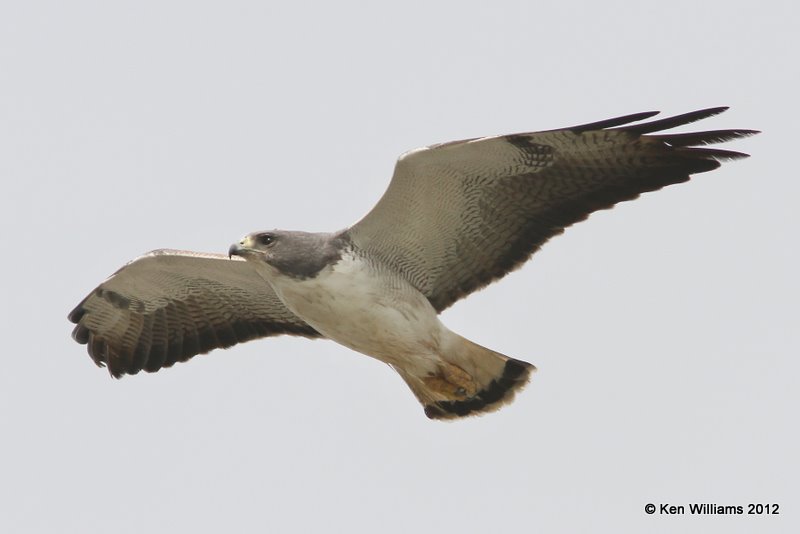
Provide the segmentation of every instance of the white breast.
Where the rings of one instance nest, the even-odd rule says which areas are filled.
[[[262,274],[290,310],[327,337],[354,350],[377,358],[388,363],[407,362],[407,356],[426,359],[437,353],[442,337],[449,332],[440,322],[435,311],[427,299],[410,284],[388,272],[380,272],[352,254],[345,254],[335,266],[324,269],[314,279],[298,280],[271,271]]]

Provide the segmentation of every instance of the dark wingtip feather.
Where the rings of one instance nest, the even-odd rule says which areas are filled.
[[[597,130],[619,126],[643,120],[654,116],[660,113],[659,111],[648,111],[607,119],[566,128],[574,133],[580,133],[586,131]]]
[[[72,337],[77,343],[82,344],[87,344],[89,340],[90,334],[89,330],[78,323],[73,330]]]
[[[682,151],[686,153],[693,153],[699,155],[704,158],[712,158],[713,160],[720,161],[742,159],[750,157],[750,155],[745,153],[734,151],[720,149],[700,148],[683,148]]]
[[[688,124],[723,113],[728,107],[724,106],[695,111],[633,126],[626,126],[622,128],[617,128],[632,134],[641,135],[663,130],[669,129]]]
[[[614,129],[636,136],[640,136],[647,140],[660,142],[679,153],[684,162],[692,162],[687,168],[688,174],[692,174],[709,171],[718,167],[721,161],[741,159],[749,157],[746,153],[735,151],[711,148],[705,148],[704,146],[743,138],[758,134],[758,130],[742,129],[716,130],[675,134],[646,135],[653,133],[685,125],[720,114],[730,108],[721,106],[691,112],[637,125],[620,127]]]
[[[84,299],[69,313],[67,317],[69,321],[75,324],[78,324],[83,316],[84,316],[86,311],[83,306],[86,299]]]
[[[674,147],[686,147],[696,145],[705,145],[725,142],[738,139],[744,138],[761,133],[759,130],[738,129],[731,130],[719,130],[678,134],[664,134],[651,136],[652,139],[656,139],[664,142]]]

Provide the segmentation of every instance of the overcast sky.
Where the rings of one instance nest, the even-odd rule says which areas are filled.
[[[69,2],[4,2],[0,8],[0,141],[3,367],[0,384],[0,531],[64,533],[259,532],[675,532],[798,532],[798,419],[799,348],[797,101],[800,85],[796,2],[392,2],[88,2]],[[212,353],[163,371],[113,380],[71,339],[67,313],[106,276],[139,253],[163,247],[222,252],[243,234],[260,229],[337,230],[359,219],[385,191],[397,155],[417,146],[472,137],[561,127],[646,110],[680,113],[721,104],[732,109],[696,128],[756,128],[765,134],[725,146],[754,156],[599,214],[548,244],[522,269],[444,313],[448,327],[489,348],[535,363],[540,370],[514,404],[488,416],[451,423],[429,421],[402,380],[389,367],[330,342],[275,337]],[[645,504],[779,503],[781,515],[717,517],[646,515]]]

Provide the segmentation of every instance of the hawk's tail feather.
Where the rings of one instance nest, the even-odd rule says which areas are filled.
[[[432,419],[451,419],[473,415],[479,415],[492,412],[513,401],[516,392],[522,389],[528,383],[530,376],[536,369],[532,364],[519,360],[508,358],[504,365],[502,374],[490,381],[488,385],[471,397],[461,400],[435,401],[424,406],[425,415]]]
[[[516,392],[520,390],[528,383],[530,376],[536,369],[532,364],[503,355],[474,343],[460,336],[453,334],[453,338],[443,347],[439,357],[437,372],[420,376],[396,366],[394,367],[405,380],[423,406],[427,416],[432,419],[450,419],[493,412],[513,400]]]

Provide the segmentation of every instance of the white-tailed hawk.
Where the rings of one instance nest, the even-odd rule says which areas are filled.
[[[691,175],[717,169],[721,160],[741,158],[746,154],[704,146],[758,133],[740,129],[671,134],[660,132],[718,114],[727,108],[713,108],[643,123],[658,112],[646,112],[563,129],[457,141],[411,151],[400,157],[387,191],[366,217],[347,229],[329,234],[274,230],[250,233],[221,255],[158,249],[129,262],[89,294],[69,315],[75,341],[85,345],[96,364],[107,366],[113,377],[145,371],[152,372],[209,351],[261,337],[282,334],[329,339],[391,365],[409,385],[430,418],[453,418],[491,411],[512,400],[515,392],[526,384],[535,366],[482,347],[447,329],[437,315],[458,300],[517,269],[548,240],[594,212],[672,184],[688,181]]]

